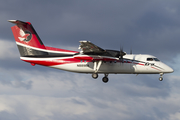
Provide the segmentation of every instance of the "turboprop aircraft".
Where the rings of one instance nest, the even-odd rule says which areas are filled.
[[[155,56],[143,54],[126,54],[122,49],[118,50],[106,50],[99,47],[89,41],[80,41],[80,47],[79,45],[80,52],[62,49],[51,47],[45,46],[38,35],[30,22],[25,22],[18,20],[10,20],[8,21],[15,24],[15,26],[11,27],[14,37],[20,53],[20,60],[27,62],[32,64],[30,65],[40,65],[59,69],[73,72],[82,73],[86,73],[91,74],[94,79],[98,78],[98,74],[105,74],[102,80],[105,84],[109,81],[108,76],[110,74],[160,74],[159,80],[162,81],[163,79],[163,74],[168,73],[172,73],[173,69],[168,66],[155,57]]]

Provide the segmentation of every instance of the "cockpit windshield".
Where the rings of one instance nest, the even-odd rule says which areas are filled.
[[[161,61],[159,59],[155,58],[147,58],[147,61]]]

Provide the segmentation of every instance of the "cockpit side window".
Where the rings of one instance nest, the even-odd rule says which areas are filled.
[[[147,58],[147,61],[153,61],[153,58]]]
[[[147,61],[161,61],[159,59],[155,58],[147,58]]]

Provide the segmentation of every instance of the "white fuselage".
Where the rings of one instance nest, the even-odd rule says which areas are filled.
[[[97,61],[80,60],[75,62],[74,61],[75,58],[71,57],[63,57],[41,58],[37,58],[21,57],[22,60],[36,64],[40,63],[36,61],[56,62],[61,64],[52,65],[50,65],[47,67],[57,68],[55,69],[60,69],[73,72],[84,73],[93,73],[96,71],[94,70],[98,67],[97,73],[117,74],[154,74],[165,73],[169,73],[173,72],[173,69],[168,66],[160,61],[156,61],[152,60],[153,61],[147,61],[147,58],[155,58],[154,56],[148,55],[140,55],[142,54],[137,55],[129,54],[131,55],[126,55],[123,57],[123,61],[120,61],[119,58],[115,58],[113,57],[112,61],[108,60],[109,61],[102,61],[100,60],[96,63],[95,62]],[[96,64],[97,64],[96,67],[95,69],[95,65]],[[83,56],[87,56],[89,55],[85,55]],[[43,65],[42,63],[39,65]],[[107,59],[107,56],[103,56],[106,57]],[[43,66],[47,66],[48,65],[45,65]],[[104,57],[102,56],[101,56],[99,57]]]

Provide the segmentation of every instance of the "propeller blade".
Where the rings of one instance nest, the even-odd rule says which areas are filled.
[[[119,59],[123,64],[124,62],[123,57],[125,54],[123,51],[123,47],[120,47],[119,55]]]

